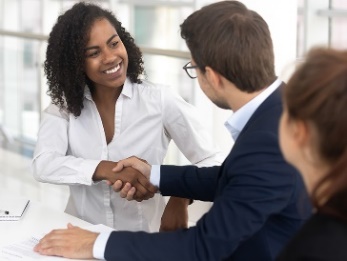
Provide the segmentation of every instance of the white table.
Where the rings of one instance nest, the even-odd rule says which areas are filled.
[[[46,206],[31,200],[22,218],[18,221],[0,221],[0,247],[14,243],[18,243],[31,237],[31,236],[44,234],[49,232],[53,229],[60,228],[66,228],[67,223],[82,227],[87,227],[92,225],[87,222],[75,217],[65,213]],[[0,201],[6,199],[0,194]],[[65,260],[62,257],[61,260]]]
[[[87,222],[65,213],[52,209],[37,202],[30,201],[28,206],[22,217],[19,221],[0,221],[0,247],[25,238],[35,235],[49,232],[53,229],[58,228],[65,228],[70,221],[73,225],[82,226],[90,226],[91,224]]]

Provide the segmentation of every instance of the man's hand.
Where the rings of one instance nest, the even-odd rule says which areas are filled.
[[[183,228],[188,228],[188,211],[189,199],[175,197],[171,197],[168,202],[165,209],[161,219],[161,222],[160,231],[172,231]]]
[[[115,192],[120,192],[120,196],[129,200],[134,200],[141,201],[145,199],[148,199],[142,188],[135,183],[137,182],[125,181],[124,179],[120,179],[113,183],[113,188]],[[133,169],[133,168],[141,172],[147,180],[149,184],[150,173],[151,171],[151,166],[144,160],[138,158],[134,156],[131,157],[118,162],[116,167],[111,170],[117,173],[121,173],[128,168]],[[150,192],[154,193],[158,191],[158,188],[152,185]],[[146,186],[144,186],[146,189],[150,189]]]
[[[118,181],[118,185],[120,180],[121,182],[126,185],[123,187],[133,187],[133,191],[135,189],[136,193],[134,199],[138,201],[146,200],[153,197],[155,193],[156,193],[158,189],[150,183],[148,179],[138,171],[135,169],[131,167],[123,167],[121,171],[114,173],[114,178]],[[125,196],[128,200],[127,194],[121,193],[120,192],[120,196],[124,198]]]
[[[149,165],[147,161],[134,156],[131,157],[118,161],[116,166],[112,169],[112,171],[117,172],[121,171],[123,168],[127,167],[131,167],[141,172],[149,181],[151,169],[151,165]]]
[[[51,232],[43,237],[38,244],[34,247],[34,251],[39,253],[43,255],[54,256],[60,256],[68,258],[81,259],[88,259],[93,258],[93,249],[94,243],[99,233],[96,233],[68,224],[67,229],[60,229],[51,231]]]

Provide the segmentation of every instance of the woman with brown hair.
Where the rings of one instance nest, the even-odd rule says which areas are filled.
[[[281,148],[287,161],[294,165],[301,173],[315,208],[315,213],[288,245],[277,260],[347,260],[347,250],[345,246],[347,241],[347,112],[347,51],[320,48],[311,50],[308,54],[306,60],[293,75],[284,91],[284,108],[280,125],[280,140]]]

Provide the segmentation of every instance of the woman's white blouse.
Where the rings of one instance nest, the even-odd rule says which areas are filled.
[[[104,182],[93,182],[92,177],[97,166],[101,160],[117,161],[134,155],[144,159],[151,164],[161,164],[166,154],[170,140],[173,139],[178,147],[190,162],[200,166],[219,165],[223,159],[221,154],[213,147],[211,138],[195,108],[165,86],[155,85],[145,81],[141,84],[134,84],[127,80],[115,105],[115,133],[111,142],[107,144],[101,118],[88,88],[85,89],[84,107],[80,116],[76,117],[52,104],[44,110],[39,132],[32,165],[33,173],[36,180],[43,182],[58,184],[68,184],[70,188],[70,197],[66,208],[66,212],[94,224],[101,223],[119,230],[142,231],[158,231],[161,217],[165,206],[165,202],[162,196],[158,195],[151,199],[140,203],[123,199]]]

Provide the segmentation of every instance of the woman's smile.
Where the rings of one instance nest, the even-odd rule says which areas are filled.
[[[124,70],[123,69],[123,61],[122,61],[116,65],[111,67],[106,70],[102,71],[103,74],[106,75],[106,78],[111,80],[119,78],[122,74]]]

